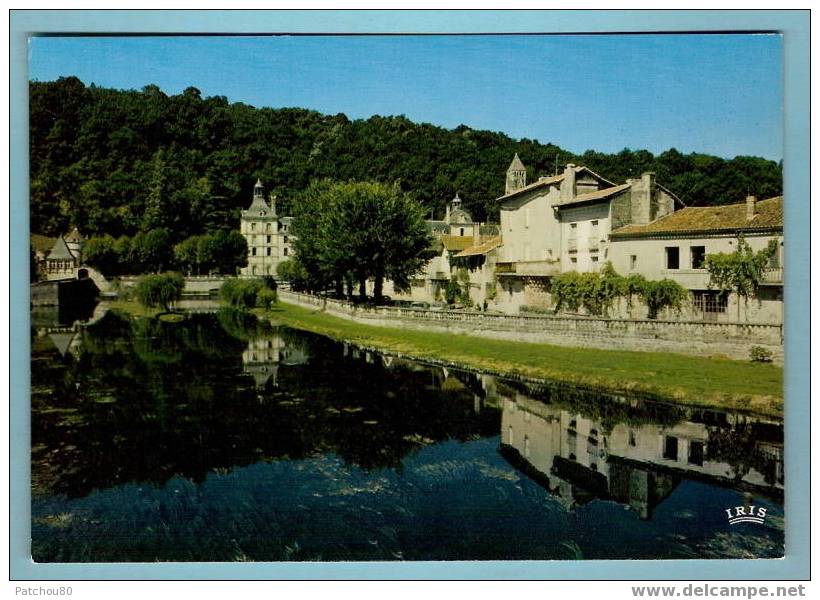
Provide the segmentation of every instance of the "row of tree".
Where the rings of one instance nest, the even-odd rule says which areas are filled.
[[[421,270],[427,259],[426,253],[430,243],[425,222],[425,211],[418,203],[402,192],[399,186],[370,182],[333,183],[326,180],[311,184],[297,208],[292,228],[296,258],[280,265],[278,276],[292,281],[298,276],[298,283],[311,292],[333,290],[340,295],[346,291],[351,296],[355,286],[362,301],[367,297],[366,281],[373,280],[373,298],[376,303],[382,302],[384,281],[389,278],[397,288],[407,288],[412,276]]]
[[[220,230],[213,233],[192,236],[176,244],[176,237],[169,228],[157,228],[144,233],[139,231],[133,237],[123,236],[116,238],[107,234],[87,239],[83,248],[83,261],[107,276],[147,273],[157,273],[170,268],[177,268],[189,274],[207,274],[214,273],[234,275],[238,269],[247,265],[247,244],[245,238],[237,231]]]
[[[257,176],[282,200],[281,213],[296,211],[303,190],[314,180],[398,182],[402,191],[411,192],[427,214],[441,215],[448,200],[458,191],[475,219],[497,220],[498,206],[493,200],[504,193],[504,173],[515,151],[526,163],[530,181],[570,162],[587,166],[618,183],[647,171],[656,171],[659,181],[691,205],[739,202],[748,192],[763,198],[782,193],[782,165],[756,157],[739,157],[729,160],[702,154],[683,154],[674,149],[656,155],[641,149],[608,154],[592,151],[577,156],[553,144],[460,126],[452,130],[411,121],[402,116],[350,120],[343,114],[331,116],[301,109],[259,109],[221,97],[203,98],[195,87],[170,97],[151,84],[140,91],[121,91],[85,85],[75,77],[30,84],[31,231],[57,236],[74,224],[87,234],[131,235],[157,228],[169,228],[178,239],[238,224],[239,209],[247,206]]]

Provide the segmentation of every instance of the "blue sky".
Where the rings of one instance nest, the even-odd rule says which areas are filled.
[[[330,114],[342,112],[353,118],[402,114],[411,119],[452,128],[460,124],[553,143],[576,153],[589,149],[612,152],[626,147],[660,152],[671,147],[722,156],[753,155],[778,160],[782,157],[782,41],[779,35],[434,36],[113,37],[32,37],[29,55],[30,79],[44,81],[74,74],[88,84],[135,90],[153,82],[167,93],[178,93],[190,85],[199,88],[205,96],[221,95],[259,107],[304,107]]]

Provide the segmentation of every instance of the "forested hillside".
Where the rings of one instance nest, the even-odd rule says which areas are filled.
[[[514,140],[504,134],[473,129],[464,125],[451,130],[398,117],[374,116],[366,120],[350,120],[343,114],[330,116],[307,110],[256,108],[221,97],[203,98],[196,88],[189,88],[179,95],[169,96],[153,85],[138,91],[121,91],[84,85],[78,78],[70,77],[51,82],[30,83],[31,231],[44,234],[57,234],[76,224],[87,235],[106,233],[116,236],[167,226],[180,238],[237,224],[238,210],[248,204],[257,177],[279,198],[280,213],[287,212],[314,179],[396,181],[438,217],[457,190],[475,219],[498,219],[495,199],[503,193],[505,169],[517,151],[528,168],[528,180],[555,172],[556,156],[560,170],[568,162],[585,165],[617,183],[648,170],[657,172],[658,181],[692,205],[740,202],[748,192],[765,198],[781,193],[781,166],[769,160],[742,156],[729,160],[702,154],[684,155],[673,149],[656,156],[643,150],[607,154],[590,151],[580,156],[531,139]]]

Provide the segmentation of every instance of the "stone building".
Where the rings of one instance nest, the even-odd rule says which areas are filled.
[[[68,235],[60,236],[56,239],[52,248],[40,263],[40,273],[47,280],[51,280],[71,278],[76,278],[78,269],[82,262],[82,254],[84,239],[76,226]]]
[[[430,257],[422,272],[411,280],[410,290],[399,292],[393,287],[391,282],[385,282],[385,294],[395,299],[409,300],[421,302],[439,302],[444,300],[444,290],[450,280],[456,273],[456,269],[469,266],[461,261],[457,266],[455,258],[467,250],[484,244],[497,235],[497,228],[491,224],[475,222],[469,212],[463,208],[461,199],[458,194],[447,204],[444,220],[426,220],[426,225],[432,241],[429,251]],[[481,305],[486,296],[486,283],[482,275],[481,280],[470,284],[470,294],[475,303]],[[495,280],[491,269],[489,273],[490,282]],[[466,277],[472,276],[467,269]]]
[[[776,324],[783,323],[783,198],[779,197],[759,201],[753,196],[748,196],[745,202],[730,205],[686,208],[647,223],[635,223],[614,229],[610,235],[611,261],[616,271],[624,275],[639,273],[648,279],[673,279],[692,292],[692,306],[686,308],[686,316],[693,319],[712,321],[745,321]],[[771,240],[776,240],[778,250],[770,262],[763,281],[755,297],[746,302],[735,294],[726,294],[709,288],[709,274],[703,266],[707,255],[719,253],[733,253],[736,249],[741,234],[753,251],[765,249]]]
[[[248,265],[241,270],[242,276],[276,276],[277,265],[293,255],[292,240],[289,229],[292,223],[292,217],[279,217],[276,212],[276,196],[270,196],[270,205],[264,199],[262,182],[258,180],[254,187],[252,202],[248,209],[241,212],[240,231],[247,241],[248,249]]]
[[[499,198],[502,244],[497,261],[498,290],[495,307],[505,312],[515,313],[522,308],[550,308],[549,278],[566,271],[589,272],[598,271],[609,258],[609,234],[612,229],[631,223],[646,223],[674,211],[675,197],[655,181],[654,173],[646,173],[641,178],[617,185],[585,167],[567,164],[562,174],[542,178],[528,185],[525,176],[521,176],[523,165],[517,155],[507,172],[505,195]]]

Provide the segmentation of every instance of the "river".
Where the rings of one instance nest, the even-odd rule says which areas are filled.
[[[525,383],[387,356],[233,312],[192,314],[180,324],[108,312],[89,325],[34,322],[32,330],[32,556],[38,562],[188,561],[275,561],[734,558],[778,557],[784,554],[783,475],[783,431],[781,422],[717,410],[691,409],[648,399],[620,397],[554,384]],[[763,518],[731,524],[738,509]]]

